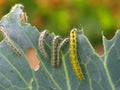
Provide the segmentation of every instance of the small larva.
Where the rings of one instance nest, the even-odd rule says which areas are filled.
[[[0,25],[0,31],[2,32],[4,37],[6,41],[10,47],[16,54],[20,56],[21,54],[20,50],[15,46],[14,42],[9,36],[4,27],[5,26]]]
[[[77,29],[75,28],[71,30],[70,35],[70,53],[71,63],[74,71],[79,80],[84,80],[85,79],[83,74],[82,71],[82,70],[79,63],[77,55]]]
[[[58,35],[54,37],[52,43],[52,48],[51,52],[52,50],[51,55],[51,66],[56,67],[57,59],[58,55],[57,57],[57,49],[59,45],[58,41],[60,38]]]
[[[20,15],[21,22],[26,23],[27,22],[27,18],[26,13],[23,13],[23,11]]]
[[[48,58],[48,56],[45,49],[44,44],[45,37],[50,33],[46,30],[44,30],[44,31],[40,33],[38,42],[38,46],[41,53],[45,58]]]
[[[60,50],[68,41],[69,43],[69,38],[66,38],[63,40],[62,41],[58,47],[57,53],[57,57],[56,66],[58,67],[60,63]]]

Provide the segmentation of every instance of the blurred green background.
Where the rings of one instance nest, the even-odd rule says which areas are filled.
[[[0,0],[0,18],[9,12],[11,7],[17,3],[20,3],[24,5],[24,10],[27,14],[29,22],[33,25],[34,25],[41,31],[45,29],[49,30],[50,32],[54,32],[64,38],[64,37],[68,36],[71,29],[75,27],[79,27],[80,23],[83,26],[84,32],[92,44],[94,46],[98,48],[99,49],[98,52],[103,52],[102,47],[102,33],[109,39],[113,37],[115,32],[119,27],[120,29],[120,0]]]

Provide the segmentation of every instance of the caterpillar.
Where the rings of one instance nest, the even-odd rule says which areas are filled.
[[[54,37],[52,43],[52,48],[51,52],[52,50],[51,55],[51,65],[52,67],[56,67],[58,65],[56,65],[58,54],[57,56],[58,45],[59,47],[58,41],[60,38],[58,35]]]
[[[21,22],[26,23],[27,22],[27,18],[26,13],[23,13],[23,11],[20,15]]]
[[[46,30],[44,30],[44,31],[40,33],[38,42],[38,46],[41,53],[45,58],[48,58],[48,56],[45,49],[44,44],[45,37],[50,33]]]
[[[56,66],[59,66],[60,62],[60,50],[68,41],[69,43],[69,38],[66,38],[63,40],[62,41],[58,47],[57,52],[57,57]]]
[[[16,47],[14,42],[9,36],[4,27],[5,26],[0,25],[0,31],[2,32],[6,42],[7,42],[10,47],[16,54],[20,56],[21,54],[20,50]]]
[[[77,29],[75,28],[71,30],[70,35],[70,53],[71,63],[74,71],[79,80],[84,80],[85,79],[83,74],[82,71],[82,70],[79,63],[77,55]]]

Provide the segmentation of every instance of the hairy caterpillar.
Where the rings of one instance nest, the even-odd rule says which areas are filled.
[[[68,41],[69,43],[69,38],[65,38],[60,44],[58,47],[57,52],[57,57],[56,66],[59,66],[60,62],[60,50]]]
[[[77,29],[75,28],[71,30],[70,35],[70,53],[71,63],[74,71],[79,80],[84,80],[85,79],[83,74],[82,71],[82,70],[79,63],[77,55]]]
[[[59,57],[57,54],[57,50],[59,49],[57,49],[59,45],[58,41],[60,38],[58,35],[54,37],[52,43],[52,50],[51,55],[52,53],[51,58],[51,66],[56,67],[57,65],[56,66],[57,58],[58,57]]]
[[[46,30],[42,31],[44,32],[41,32],[39,37],[38,44],[39,49],[42,55],[46,58],[48,58],[48,56],[45,49],[44,44],[45,37],[50,33]]]
[[[26,13],[23,13],[23,11],[20,15],[21,22],[26,23],[27,22],[27,18]]]
[[[6,41],[10,47],[16,54],[20,56],[21,54],[20,50],[16,47],[14,42],[9,36],[4,27],[5,26],[0,25],[0,30],[3,34],[4,37]]]

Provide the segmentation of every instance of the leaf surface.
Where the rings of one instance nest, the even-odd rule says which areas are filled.
[[[101,56],[97,55],[87,38],[84,34],[83,31],[79,31],[78,36],[77,42],[79,62],[80,62],[85,78],[85,80],[81,81],[77,78],[72,68],[71,62],[69,55],[69,43],[65,45],[62,49],[60,54],[61,54],[60,58],[61,62],[60,67],[54,68],[51,65],[51,43],[54,36],[54,34],[49,34],[45,40],[45,47],[49,56],[48,60],[42,56],[38,48],[38,40],[39,34],[42,32],[38,32],[37,28],[33,26],[28,23],[25,23],[21,22],[20,15],[23,11],[20,4],[16,4],[10,12],[1,19],[0,24],[4,26],[10,37],[15,43],[15,44],[22,54],[21,56],[17,56],[13,51],[5,40],[1,41],[0,46],[0,90],[120,90],[120,70],[119,72],[120,64],[120,33],[119,29],[113,39],[109,40],[107,40],[103,35],[103,39],[104,49],[105,50],[104,55]],[[33,48],[35,51],[37,56],[40,61],[40,68],[36,71],[33,70],[30,66],[28,62],[28,60],[25,54],[28,48]]]

